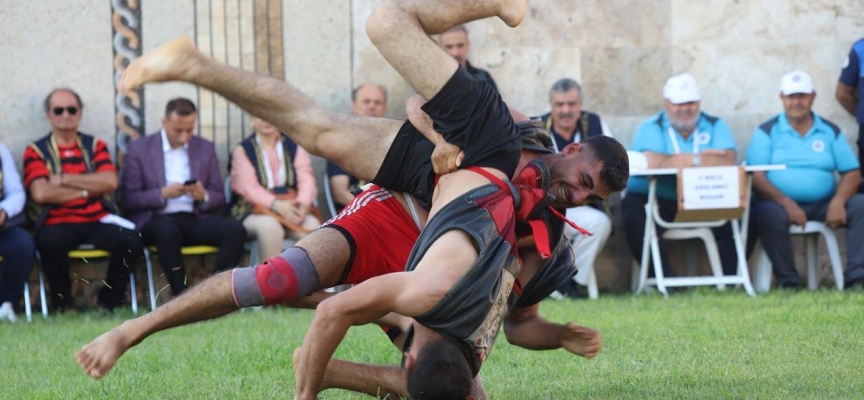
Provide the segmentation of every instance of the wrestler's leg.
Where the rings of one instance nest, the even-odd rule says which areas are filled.
[[[150,82],[160,82],[176,80],[188,82],[214,91],[252,114],[272,123],[310,153],[326,158],[337,163],[348,172],[363,180],[373,180],[402,122],[387,119],[359,117],[333,112],[322,107],[313,99],[286,82],[227,66],[201,54],[188,37],[179,37],[159,48],[135,60],[125,71],[118,85],[120,90],[128,91]]]
[[[154,333],[167,329],[200,321],[218,318],[239,309],[234,297],[233,271],[226,271],[217,274],[192,287],[184,293],[149,313],[128,321],[98,337],[80,349],[76,355],[78,363],[86,373],[97,379],[103,377],[126,351]],[[297,245],[304,249],[312,262],[319,279],[321,287],[332,287],[338,280],[350,256],[350,248],[347,241],[342,234],[333,229],[319,229],[304,237]],[[315,304],[306,305],[301,302],[295,305],[310,307]]]
[[[98,337],[80,349],[76,355],[76,359],[84,372],[96,379],[103,377],[126,351],[154,333],[166,329],[199,321],[216,318],[237,310],[232,294],[232,284],[231,271],[223,271],[194,286],[169,302],[153,311],[135,319],[129,320]]]
[[[458,63],[436,44],[428,35],[441,33],[459,24],[487,17],[497,16],[510,26],[515,26],[521,23],[525,12],[526,0],[451,0],[430,2],[421,0],[388,0],[381,3],[369,17],[366,24],[367,34],[383,56],[417,92],[430,100],[450,78],[458,67]]]

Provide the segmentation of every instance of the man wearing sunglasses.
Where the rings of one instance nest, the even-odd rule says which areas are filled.
[[[69,88],[54,89],[44,100],[46,117],[52,128],[50,133],[29,145],[24,154],[24,182],[29,194],[27,211],[35,226],[37,248],[40,252],[43,269],[51,290],[51,302],[56,310],[74,309],[75,304],[71,291],[68,252],[83,244],[108,251],[111,255],[105,285],[98,295],[98,305],[108,311],[121,304],[125,296],[126,283],[130,269],[134,269],[142,252],[141,239],[131,223],[112,214],[114,208],[107,198],[117,187],[117,174],[104,141],[77,131],[82,117],[83,105],[79,95]]]

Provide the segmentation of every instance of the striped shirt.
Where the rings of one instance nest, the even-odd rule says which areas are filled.
[[[85,199],[81,198],[71,200],[51,209],[43,225],[54,225],[68,223],[90,223],[97,222],[108,212],[100,201],[100,196]],[[39,153],[32,146],[28,146],[24,154],[24,178],[25,186],[29,188],[32,182],[40,178],[49,178],[50,173],[45,161]],[[77,143],[64,146],[58,146],[57,150],[60,156],[63,173],[68,175],[88,173],[87,166],[81,151]],[[116,172],[105,143],[101,140],[97,140],[92,160],[94,172]]]

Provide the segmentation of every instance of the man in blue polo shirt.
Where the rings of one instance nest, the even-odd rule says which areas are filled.
[[[670,77],[663,86],[664,110],[646,120],[638,127],[631,150],[641,152],[647,160],[647,168],[682,168],[700,166],[732,165],[735,161],[735,142],[730,129],[723,120],[700,111],[701,94],[694,77],[688,73]],[[646,217],[644,206],[648,200],[648,182],[645,177],[631,177],[622,205],[627,241],[633,255],[637,261],[641,260]],[[737,258],[730,223],[713,229],[719,252],[724,273],[728,275],[735,274],[737,270]],[[665,220],[673,220],[677,212],[677,182],[675,177],[659,177],[657,184],[657,195],[660,214]],[[660,250],[664,276],[674,276],[669,261],[667,249],[661,241]],[[656,226],[658,236],[662,236],[666,229]]]
[[[861,80],[864,80],[864,37],[853,45],[844,63],[836,90],[835,97],[846,110],[852,115],[856,117],[859,124],[859,131],[857,143],[860,158],[864,152],[864,137],[864,85]],[[864,191],[864,185],[862,185],[860,190]]]
[[[752,208],[751,238],[758,236],[773,266],[777,286],[783,288],[798,288],[801,283],[794,262],[794,252],[789,231],[790,224],[803,225],[809,220],[824,221],[830,228],[847,227],[847,270],[845,276],[847,288],[864,282],[864,217],[864,195],[856,194],[861,178],[859,163],[841,130],[837,126],[813,113],[811,109],[816,95],[811,76],[805,71],[795,71],[782,76],[780,95],[785,111],[762,124],[755,130],[748,147],[746,160],[748,164],[786,164],[786,170],[753,173],[753,188],[758,197]],[[841,174],[840,183],[835,183],[834,171]]]

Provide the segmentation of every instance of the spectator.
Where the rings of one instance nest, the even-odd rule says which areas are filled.
[[[835,97],[840,103],[851,115],[855,116],[859,125],[858,139],[857,140],[859,159],[864,153],[864,112],[864,86],[861,81],[864,70],[864,37],[853,45],[844,63],[836,90]],[[864,167],[860,167],[860,172],[864,175]],[[864,190],[863,184],[859,190]]]
[[[578,143],[583,139],[603,135],[612,137],[610,131],[597,114],[582,109],[582,95],[581,88],[577,82],[568,78],[562,78],[555,82],[549,92],[550,112],[540,117],[547,132],[552,135],[554,148],[558,152],[570,143]],[[579,271],[573,279],[563,283],[558,289],[559,293],[569,297],[583,297],[582,292],[575,284],[588,285],[588,274],[593,267],[595,259],[612,233],[612,221],[607,213],[608,205],[605,201],[592,203],[587,206],[574,207],[567,210],[567,218],[578,223],[582,227],[591,232],[594,236],[583,236],[567,224],[565,227],[573,243],[573,251],[576,256],[575,263]]]
[[[117,187],[117,174],[104,141],[77,131],[83,115],[83,105],[78,94],[70,89],[54,89],[44,100],[44,109],[52,130],[48,135],[31,144],[24,153],[24,181],[30,195],[28,210],[34,221],[37,247],[41,255],[41,262],[51,293],[51,302],[58,311],[74,309],[75,305],[71,290],[68,252],[84,243],[111,252],[105,285],[98,294],[98,306],[111,311],[123,302],[129,274],[139,262],[142,249],[140,237],[130,222],[111,214],[114,206],[106,199]]]
[[[229,207],[232,216],[241,221],[249,238],[257,240],[261,260],[267,260],[281,253],[286,235],[296,240],[320,225],[321,221],[309,211],[317,194],[316,184],[309,154],[271,124],[258,118],[253,118],[255,133],[240,143],[232,152],[230,177],[231,187],[240,196],[234,196]],[[292,194],[291,199],[279,199],[276,194]],[[290,227],[281,223],[280,219],[288,221]]]
[[[327,172],[334,209],[337,213],[344,209],[353,199],[355,195],[366,182],[360,180],[344,171],[334,162],[327,160]],[[386,113],[387,92],[383,86],[375,84],[363,84],[353,90],[351,110],[354,115],[381,118],[385,117]]]
[[[439,40],[441,47],[449,54],[457,60],[462,67],[466,69],[468,73],[476,79],[482,80],[488,82],[493,89],[498,93],[498,88],[490,74],[485,70],[477,68],[470,64],[467,58],[470,50],[470,43],[466,26],[464,25],[458,25],[441,34]]]
[[[670,77],[663,86],[664,110],[641,123],[636,132],[631,150],[642,152],[646,157],[649,168],[677,168],[705,166],[734,165],[736,155],[734,138],[727,124],[719,118],[700,111],[701,93],[694,77],[686,73]],[[627,193],[622,202],[626,238],[632,254],[638,262],[642,258],[643,238],[646,221],[645,205],[648,201],[649,183],[645,177],[630,177]],[[724,273],[728,275],[737,273],[737,257],[730,223],[713,229],[719,252]],[[657,197],[660,214],[665,220],[673,220],[678,210],[676,177],[660,177],[657,181]],[[664,276],[674,276],[669,260],[666,246],[661,241],[660,250]],[[665,228],[656,225],[657,235],[662,237]]]
[[[0,263],[0,320],[16,321],[14,306],[21,298],[23,291],[23,286],[28,278],[35,259],[36,246],[32,236],[21,227],[27,220],[23,212],[26,196],[13,158],[5,144],[0,144],[0,199],[0,255],[2,259]]]
[[[387,94],[384,87],[376,84],[363,84],[354,89],[352,93],[352,99],[351,110],[354,115],[381,118],[385,117],[386,111]],[[354,197],[352,191],[360,187],[363,183],[355,177],[347,173],[334,163],[328,160],[327,163],[327,169],[331,191],[335,208],[337,212],[342,210]]]
[[[193,135],[197,114],[194,104],[186,98],[176,98],[168,102],[161,131],[129,143],[123,172],[122,199],[126,212],[140,230],[145,244],[157,247],[159,260],[174,295],[183,291],[188,285],[181,250],[181,246],[198,245],[219,246],[214,267],[216,271],[233,268],[239,263],[246,237],[242,223],[217,215],[223,210],[225,202],[218,161],[213,143]]]
[[[753,173],[753,188],[757,196],[752,209],[751,239],[758,236],[772,264],[777,286],[783,288],[798,288],[801,284],[794,262],[794,254],[789,229],[790,224],[804,226],[808,220],[824,221],[831,229],[847,226],[847,268],[845,276],[847,288],[864,282],[864,248],[860,244],[864,239],[864,195],[855,193],[861,180],[858,162],[842,131],[834,124],[812,112],[812,105],[816,96],[811,76],[802,70],[785,74],[781,80],[780,95],[785,111],[756,128],[748,146],[746,159],[748,164],[786,164],[786,170]],[[835,183],[834,171],[841,174],[839,184]]]

